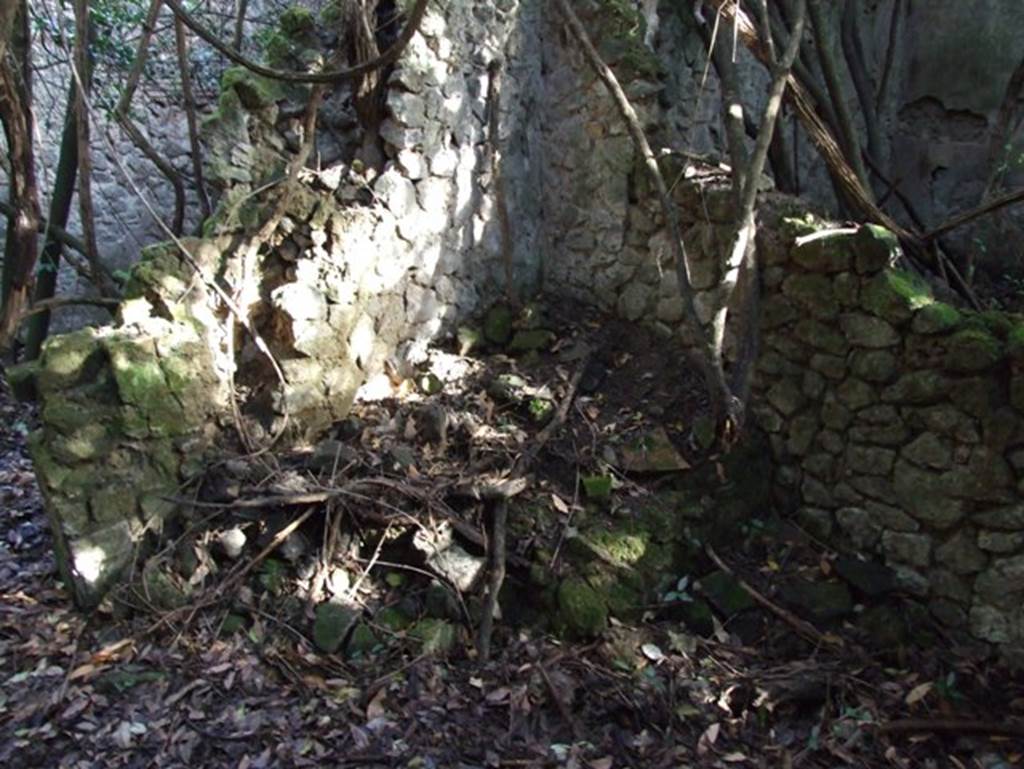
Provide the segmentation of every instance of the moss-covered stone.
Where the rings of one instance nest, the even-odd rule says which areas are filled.
[[[810,271],[830,273],[843,272],[850,268],[853,249],[853,234],[846,230],[822,231],[793,248],[791,254],[793,261],[805,269]]]
[[[612,476],[601,475],[582,477],[582,483],[586,496],[590,499],[599,501],[606,500],[610,497],[612,486]]]
[[[30,402],[36,400],[38,395],[36,378],[39,370],[39,361],[27,361],[27,362],[6,368],[6,377],[13,396],[20,402]]]
[[[859,313],[847,313],[840,317],[840,324],[847,339],[853,346],[872,348],[881,348],[895,346],[899,341],[899,335],[890,323],[877,317]]]
[[[810,448],[820,426],[820,422],[814,413],[805,413],[798,416],[791,421],[789,427],[789,435],[787,445],[788,450],[795,456],[804,456]]]
[[[952,331],[961,323],[962,318],[961,314],[956,308],[941,302],[934,302],[923,307],[915,314],[912,325],[912,330],[919,334],[940,334]]]
[[[948,529],[962,520],[965,514],[965,508],[962,500],[953,498],[951,494],[957,492],[955,478],[948,474],[939,473],[919,468],[905,461],[901,460],[896,463],[893,484],[901,508],[905,510],[916,520],[939,529]]]
[[[831,326],[810,318],[804,318],[793,327],[793,336],[798,340],[815,349],[831,355],[845,355],[849,348],[846,338],[837,330]]]
[[[930,287],[921,277],[901,270],[888,269],[880,273],[867,283],[862,292],[861,301],[864,308],[881,318],[892,323],[900,324],[908,320],[920,309],[934,302]]]
[[[875,388],[865,381],[851,377],[840,384],[836,390],[839,400],[850,409],[856,411],[876,401],[877,397]]]
[[[368,626],[365,623],[359,622],[352,631],[345,649],[347,655],[351,657],[361,658],[365,657],[373,651],[380,643],[375,632]]]
[[[226,70],[221,79],[221,87],[222,93],[233,91],[238,97],[242,106],[251,110],[263,109],[274,104],[284,97],[284,92],[279,82],[258,75],[241,66],[235,66]]]
[[[300,6],[292,6],[283,11],[279,18],[278,26],[285,35],[297,39],[314,31],[316,24],[313,13],[307,8]]]
[[[855,265],[858,273],[862,274],[871,273],[888,267],[895,263],[901,251],[898,239],[892,232],[885,228],[874,224],[864,224],[859,229],[853,240],[853,246],[856,253]]]
[[[36,379],[41,395],[65,390],[93,379],[103,364],[103,355],[96,329],[86,328],[78,331],[48,338],[42,349]]]
[[[766,401],[773,406],[785,417],[789,417],[795,414],[806,402],[802,389],[795,381],[787,378],[780,380],[773,385],[765,395]]]
[[[797,612],[806,616],[817,622],[827,622],[836,620],[853,613],[853,601],[851,593],[845,584],[841,582],[810,581],[801,579],[794,579],[783,585],[780,593],[784,601],[794,608]]]
[[[831,355],[820,353],[815,353],[810,359],[809,365],[812,370],[817,372],[829,379],[834,380],[842,379],[847,374],[846,359],[840,355]]]
[[[781,295],[772,295],[764,300],[761,311],[761,322],[765,331],[771,331],[797,320],[800,315],[793,302]]]
[[[951,386],[951,380],[941,372],[928,370],[913,372],[904,375],[892,385],[883,390],[881,397],[882,401],[888,403],[899,403],[917,405],[925,405],[939,402],[945,398]]]
[[[644,42],[646,20],[630,0],[598,0],[596,16],[593,20],[584,18],[596,27],[595,39],[603,59],[615,69],[620,79],[627,83],[642,78],[657,78],[663,70],[657,57]]]
[[[859,350],[852,356],[851,367],[853,373],[867,382],[885,384],[895,378],[898,370],[898,362],[896,356],[886,350]]]
[[[396,606],[390,606],[383,608],[376,613],[375,620],[378,624],[392,631],[397,632],[404,630],[412,624],[413,619],[400,608]]]
[[[433,618],[426,618],[418,621],[408,630],[408,637],[419,644],[419,653],[438,656],[444,656],[453,650],[458,640],[458,632],[455,626],[446,621]]]
[[[647,473],[672,472],[686,469],[690,466],[682,457],[664,428],[659,427],[645,433],[637,438],[626,442],[620,447],[619,452],[622,458],[622,468],[630,472]]]
[[[750,595],[740,584],[736,578],[723,571],[715,571],[705,576],[700,579],[701,589],[712,605],[727,617],[752,608],[756,605]]]
[[[826,319],[836,317],[839,308],[837,299],[834,293],[832,281],[828,277],[819,274],[797,273],[787,278],[784,282],[782,288],[783,294],[794,302],[799,307],[819,318]]]
[[[457,339],[459,347],[459,355],[466,355],[481,346],[484,341],[484,335],[479,329],[469,326],[460,326],[457,331]]]
[[[559,618],[570,636],[586,638],[598,635],[606,628],[608,617],[608,607],[605,599],[584,580],[576,577],[571,577],[564,580],[559,586],[557,596],[559,611]]]
[[[485,338],[491,343],[497,345],[505,345],[511,339],[513,331],[513,313],[506,305],[495,305],[488,312],[484,319],[483,330]]]
[[[1010,356],[1017,358],[1024,358],[1024,324],[1017,324],[1012,327],[1007,335],[1007,350]]]
[[[524,329],[516,332],[512,337],[507,346],[508,351],[512,353],[522,353],[547,349],[555,341],[555,335],[550,331],[543,329]]]
[[[313,630],[313,640],[318,649],[329,654],[336,652],[342,645],[357,616],[353,610],[340,604],[327,602],[316,606]]]
[[[967,328],[953,334],[948,340],[946,366],[949,370],[960,373],[972,373],[992,368],[1002,357],[1002,344],[993,336],[983,329]]]
[[[950,401],[964,412],[980,419],[984,419],[1000,406],[1003,398],[1002,392],[999,382],[992,376],[976,376],[957,379],[950,382],[948,394]]]

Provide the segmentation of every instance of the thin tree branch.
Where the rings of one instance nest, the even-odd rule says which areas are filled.
[[[234,49],[240,51],[242,48],[242,44],[244,33],[244,29],[248,7],[248,0],[236,0],[236,10],[234,31],[232,41],[232,45]]]
[[[94,298],[90,297],[57,297],[34,302],[22,314],[22,319],[44,312],[48,313],[55,309],[70,306],[90,306],[101,307],[112,311],[118,307],[121,300],[107,297]]]
[[[989,198],[1001,180],[1007,167],[1006,160],[1013,134],[1013,127],[1018,118],[1020,111],[1018,103],[1024,91],[1024,57],[1010,76],[990,139],[988,153],[988,174],[982,194],[979,200],[983,203]]]
[[[926,242],[930,241],[961,226],[993,212],[1024,200],[1024,187],[991,199],[974,208],[956,215],[923,235],[922,240]]]
[[[313,84],[332,84],[371,73],[396,61],[418,29],[426,11],[428,0],[418,0],[409,15],[409,19],[395,43],[377,58],[346,69],[334,70],[317,73],[308,73],[275,69],[261,65],[247,58],[237,50],[225,44],[191,16],[187,12],[178,0],[163,0],[179,19],[198,36],[231,61],[261,76],[285,82]]]
[[[488,138],[490,159],[491,181],[500,230],[502,258],[504,264],[506,301],[511,307],[517,303],[515,282],[511,224],[505,192],[505,183],[502,167],[500,135],[500,106],[502,63],[497,57],[491,63],[488,69],[489,74],[487,103],[488,107]]]
[[[739,336],[743,345],[731,389],[735,400],[733,418],[738,428],[741,424],[746,397],[749,393],[749,378],[757,348],[756,310],[759,303],[755,242],[756,230],[755,213],[759,179],[764,170],[793,63],[798,55],[806,17],[806,0],[797,0],[792,30],[781,60],[777,58],[773,42],[766,45],[772,79],[767,102],[759,125],[755,147],[744,174],[733,182],[740,190],[734,243],[725,267],[720,302],[713,321],[713,341],[718,362],[723,358],[725,333],[731,301],[740,281],[741,269],[745,267],[747,274],[746,307],[742,317],[744,328]],[[766,36],[770,34],[766,0],[760,0],[761,17]]]
[[[92,160],[90,144],[90,122],[87,104],[90,93],[90,10],[88,0],[73,0],[74,22],[73,74],[76,86],[75,108],[77,140],[79,212],[87,258],[92,268],[94,282],[98,282],[101,271],[95,224],[95,214],[92,193]]]
[[[182,21],[175,16],[175,28],[176,46],[183,96],[183,106],[185,111],[188,129],[195,190],[198,198],[202,220],[207,219],[211,213],[211,204],[205,188],[195,102],[189,69],[189,53],[186,29]]]
[[[882,140],[878,119],[878,110],[875,99],[876,90],[870,80],[858,20],[858,5],[856,0],[846,0],[841,23],[841,39],[844,56],[861,108],[861,113],[864,120],[867,137],[867,154],[881,162]]]
[[[37,232],[41,234],[46,234],[55,238],[63,244],[84,256],[86,247],[83,241],[63,228],[55,225],[51,225],[45,220],[40,218],[37,224]],[[0,201],[0,213],[8,217],[16,216],[16,208],[7,202]]]
[[[22,309],[28,301],[38,254],[38,229],[41,216],[33,143],[34,123],[32,108],[31,51],[27,2],[6,1],[5,11],[15,14],[16,20],[5,21],[11,40],[4,39],[8,47],[7,55],[0,59],[0,118],[6,138],[10,168],[10,195],[14,211],[8,222],[4,248],[4,260],[0,293],[0,350],[9,350]]]
[[[625,122],[636,149],[643,159],[656,190],[669,232],[679,291],[685,317],[692,330],[702,354],[700,359],[706,384],[715,412],[716,421],[723,413],[731,410],[732,398],[720,360],[716,358],[712,342],[695,309],[695,292],[689,278],[685,248],[683,244],[677,207],[670,197],[655,156],[645,135],[636,112],[612,71],[601,58],[579,18],[566,0],[554,0],[572,35],[578,42],[589,64],[604,84],[615,102],[618,111]]]
[[[836,141],[815,111],[813,101],[800,81],[790,73],[788,80],[787,97],[839,186],[857,214],[864,219],[884,226],[908,244],[920,244],[917,236],[903,227],[877,206],[871,192],[864,187],[856,173],[850,166]],[[738,28],[743,42],[760,61],[766,62],[765,49],[747,15],[735,7],[733,0],[705,0],[729,19],[739,18]]]
[[[821,4],[821,0],[807,0],[812,29],[814,34],[820,65],[837,119],[840,138],[848,161],[862,183],[866,186],[868,177],[861,158],[859,139],[849,109],[843,84],[837,68],[835,47],[826,16]]]
[[[900,36],[903,0],[894,0],[888,33],[888,41],[875,98],[875,113],[882,113],[885,99],[894,66],[895,58],[900,48]]]

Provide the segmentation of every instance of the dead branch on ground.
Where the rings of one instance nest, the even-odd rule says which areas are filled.
[[[721,570],[735,579],[741,588],[756,602],[776,615],[803,637],[816,644],[843,647],[842,640],[835,637],[823,634],[812,625],[767,598],[744,580],[736,575],[735,571],[721,559],[710,544],[706,544],[704,549],[710,560]]]
[[[491,540],[489,550],[491,557],[488,591],[478,633],[478,651],[483,662],[489,661],[494,618],[498,607],[498,597],[504,581],[507,560],[506,535],[509,495],[504,495],[495,502]],[[535,437],[528,449],[522,453],[513,465],[509,478],[514,481],[527,475],[540,452],[565,422],[591,353],[585,351],[561,403],[549,422]]]

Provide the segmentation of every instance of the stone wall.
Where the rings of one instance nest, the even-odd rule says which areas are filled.
[[[221,188],[219,209],[201,239],[184,243],[203,275],[173,245],[155,247],[134,270],[115,325],[50,339],[38,364],[15,373],[16,384],[39,393],[43,426],[32,443],[66,578],[87,606],[131,563],[144,532],[159,528],[182,484],[195,477],[206,451],[224,436],[260,444],[273,436],[302,441],[345,414],[359,385],[390,362],[401,370],[417,364],[428,341],[502,292],[505,273],[487,136],[488,67],[497,57],[506,62],[499,117],[503,180],[513,227],[512,257],[517,288],[580,297],[633,320],[647,320],[682,346],[687,340],[668,244],[646,176],[606,93],[569,43],[550,5],[536,0],[475,1],[434,8],[390,78],[383,135],[386,162],[381,172],[351,164],[345,136],[327,129],[317,138],[321,163],[303,173],[270,237],[249,249],[251,236],[282,201],[281,175],[297,148],[295,124],[307,97],[237,71],[228,72],[217,110],[203,126],[212,181]],[[870,227],[823,234],[803,216],[806,205],[768,195],[759,243],[765,269],[764,349],[759,368],[757,415],[771,437],[781,485],[820,534],[891,562],[905,589],[922,597],[940,620],[981,640],[1013,646],[1024,642],[1024,522],[1017,486],[1024,469],[1020,408],[1024,408],[1024,339],[1004,316],[965,314],[935,301],[921,281],[890,268],[896,253],[891,237]],[[707,321],[717,300],[721,256],[730,239],[730,191],[678,154],[664,162],[686,225],[685,236],[701,319]],[[578,0],[578,9],[648,122],[664,114],[664,98],[680,85],[650,53],[632,5],[617,0]],[[347,90],[328,93],[322,116],[328,129],[344,126]],[[267,355],[235,315],[236,309],[267,344],[287,384],[270,371]],[[669,130],[656,143],[680,151]],[[231,312],[214,284],[233,299]]]
[[[94,606],[104,591],[133,562],[146,531],[158,531],[182,488],[196,478],[213,446],[241,441],[243,448],[303,441],[346,415],[359,385],[389,364],[407,374],[425,352],[427,342],[501,289],[494,276],[504,273],[486,137],[487,66],[496,55],[510,58],[499,121],[506,167],[516,172],[508,190],[511,208],[525,212],[512,255],[518,262],[536,258],[533,243],[537,202],[530,197],[528,143],[520,139],[529,124],[530,77],[540,63],[530,52],[529,4],[478,2],[431,11],[390,80],[387,95],[388,118],[381,131],[387,160],[381,171],[346,162],[338,151],[332,164],[304,170],[293,188],[282,180],[298,146],[293,129],[309,98],[306,89],[289,90],[236,69],[227,71],[217,110],[203,125],[211,181],[222,189],[218,211],[204,227],[205,237],[151,247],[132,271],[114,325],[49,338],[38,362],[13,371],[10,378],[21,393],[34,392],[41,405],[41,427],[32,438],[33,455],[56,537],[61,570],[81,606]],[[347,88],[326,95],[325,116],[344,109]],[[266,239],[255,235],[280,214]]]
[[[1024,482],[1024,323],[1004,313],[969,313],[935,300],[926,281],[894,266],[900,251],[891,235],[875,226],[830,230],[808,224],[806,219],[782,222],[782,231],[796,238],[793,248],[765,249],[764,349],[759,364],[759,422],[770,434],[780,483],[791,491],[801,519],[819,536],[886,560],[903,589],[925,600],[934,616],[949,628],[968,629],[975,639],[1022,648],[1024,641],[1024,510],[1020,495]]]

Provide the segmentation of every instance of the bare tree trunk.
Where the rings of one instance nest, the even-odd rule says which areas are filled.
[[[889,83],[897,54],[901,47],[900,45],[901,21],[903,17],[903,0],[894,0],[891,14],[887,46],[875,97],[875,109],[877,113],[882,114],[886,96],[888,93]]]
[[[72,84],[69,93],[59,158],[51,198],[44,246],[33,300],[33,304],[51,299],[55,293],[63,245],[54,228],[66,229],[74,195],[78,164],[78,137],[76,115],[76,87]],[[48,334],[51,314],[47,309],[33,315],[27,323],[25,358],[31,360],[37,357]]]
[[[235,50],[241,50],[244,36],[244,29],[248,6],[248,0],[236,0],[236,10],[234,31],[232,39],[232,45]]]
[[[488,69],[489,76],[487,101],[488,107],[488,133],[491,179],[500,230],[502,256],[505,273],[505,282],[506,302],[511,306],[517,305],[517,293],[514,278],[514,266],[511,225],[505,193],[505,183],[501,165],[500,122],[500,103],[502,64],[500,60],[494,59]]]
[[[878,108],[876,102],[876,89],[872,83],[868,73],[858,20],[858,3],[854,0],[846,0],[842,20],[842,44],[844,55],[858,99],[865,125],[868,155],[876,162],[883,163],[882,150],[883,146],[878,117]]]
[[[865,188],[857,174],[850,166],[843,152],[815,110],[813,101],[800,81],[791,72],[787,80],[787,94],[789,101],[829,169],[831,174],[856,215],[864,219],[881,225],[887,228],[908,244],[919,244],[919,238],[898,223],[878,207],[870,190]],[[733,0],[705,0],[728,20],[735,20],[743,43],[760,61],[768,63],[766,48],[746,13],[737,9]]]
[[[713,320],[713,339],[715,355],[720,362],[723,356],[725,332],[733,296],[740,282],[742,272],[746,272],[746,286],[744,308],[739,314],[744,327],[738,336],[741,341],[740,355],[734,368],[731,390],[740,411],[733,416],[740,428],[749,390],[749,383],[757,348],[757,312],[759,293],[756,258],[756,207],[758,183],[766,163],[793,63],[798,53],[804,26],[806,4],[804,0],[797,0],[793,25],[785,52],[778,59],[771,31],[766,0],[759,0],[766,56],[772,80],[768,100],[761,118],[754,150],[742,175],[734,178],[733,185],[739,188],[740,207],[737,212],[736,231],[731,252],[726,262],[722,285],[721,301]]]
[[[379,143],[379,129],[384,117],[384,97],[385,83],[381,70],[375,70],[356,77],[353,81],[353,103],[363,131],[362,160],[372,167],[381,168],[384,158]],[[343,31],[347,42],[348,64],[356,66],[379,57],[380,53],[376,38],[377,0],[343,0],[345,11],[342,16],[345,27]]]
[[[0,60],[4,59],[8,47],[9,41],[13,33],[19,10],[23,4],[6,0],[0,4]]]
[[[821,5],[821,0],[807,0],[812,29],[814,34],[820,65],[838,122],[838,133],[848,161],[863,185],[867,185],[868,178],[860,152],[859,137],[850,112],[843,83],[837,67],[837,58],[831,26]]]
[[[160,155],[130,118],[130,106],[148,58],[150,45],[163,0],[151,0],[137,48],[137,52],[123,90],[114,111],[115,118],[135,145],[172,185],[175,200],[174,211],[170,226],[172,233],[177,236],[182,233],[184,221],[185,199],[184,184],[179,173],[167,160]]]
[[[186,29],[181,20],[175,17],[176,47],[182,87],[184,107],[188,126],[191,157],[195,187],[200,207],[201,216],[204,221],[211,215],[211,206],[205,187],[195,101],[192,88],[188,55],[188,43]]]
[[[0,291],[0,350],[10,349],[18,322],[29,297],[37,258],[38,228],[41,216],[35,168],[31,90],[30,41],[27,3],[23,0],[14,11],[9,6],[15,4],[7,1],[3,13],[17,14],[17,22],[0,19],[10,32],[5,55],[0,61],[0,119],[6,136],[10,169],[10,195],[15,214],[9,218],[5,245],[2,284]]]
[[[76,115],[78,171],[78,190],[79,210],[84,241],[94,280],[98,281],[101,271],[96,235],[94,207],[92,192],[92,161],[90,143],[90,122],[89,115],[90,81],[88,74],[90,68],[89,44],[90,14],[88,0],[74,0],[75,29],[74,52],[74,74],[77,88],[75,105]]]
[[[739,195],[742,188],[743,180],[742,176],[748,164],[748,155],[745,140],[745,122],[746,114],[740,94],[735,62],[733,58],[732,45],[723,45],[721,41],[714,40],[710,32],[705,31],[705,43],[718,75],[721,86],[721,112],[724,125],[731,165],[734,181],[735,200],[737,209],[740,203]]]

